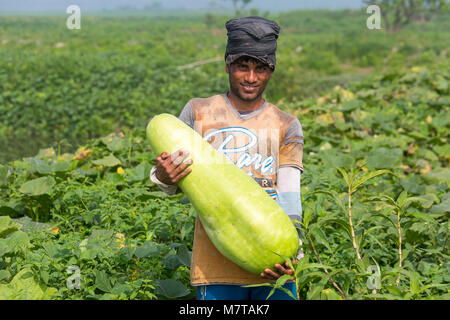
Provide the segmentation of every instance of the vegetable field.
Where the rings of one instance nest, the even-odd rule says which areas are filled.
[[[151,116],[165,112],[177,115],[190,98],[210,96],[228,91],[228,80],[223,60],[190,65],[223,56],[226,43],[225,22],[231,17],[215,16],[134,16],[105,15],[83,17],[82,30],[67,30],[64,16],[0,16],[0,279],[0,299],[189,299],[195,297],[195,289],[189,285],[189,269],[196,212],[183,194],[168,196],[148,179],[156,157],[146,138],[145,128]],[[450,265],[449,260],[450,156],[449,138],[450,116],[450,18],[444,15],[424,24],[412,24],[394,34],[366,29],[364,11],[301,11],[268,16],[281,24],[277,69],[266,91],[266,99],[299,118],[305,138],[301,192],[303,211],[302,228],[304,257],[295,267],[300,299],[450,299]]]

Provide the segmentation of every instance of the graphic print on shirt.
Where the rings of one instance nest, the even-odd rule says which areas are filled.
[[[302,153],[302,133],[299,121],[295,121],[295,117],[280,110],[275,106],[267,102],[257,110],[248,114],[242,115],[232,107],[227,98],[226,94],[205,98],[197,98],[191,99],[180,114],[180,118],[198,133],[229,162],[233,163],[249,175],[275,200],[277,199],[277,172],[279,167],[289,165],[302,169],[301,157]]]
[[[258,136],[266,136],[265,129],[260,129],[257,135],[247,128],[241,127],[224,127],[226,128],[217,129],[209,132],[202,138],[211,143],[211,139],[215,148],[228,159],[242,169],[251,168],[262,175],[270,175],[275,173],[275,158],[271,155],[267,156],[267,152],[260,152],[268,149],[258,140]],[[249,170],[245,170],[249,175],[253,177],[253,172]],[[215,139],[217,138],[219,142]]]

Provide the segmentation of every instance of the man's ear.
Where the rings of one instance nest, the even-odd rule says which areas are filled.
[[[230,71],[230,64],[226,64],[226,71],[229,75]]]

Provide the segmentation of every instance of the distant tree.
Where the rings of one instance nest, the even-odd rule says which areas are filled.
[[[436,16],[438,12],[448,9],[448,4],[446,0],[364,0],[364,3],[368,5],[378,5],[381,10],[381,14],[385,27],[388,32],[396,32],[411,22],[423,22],[431,20]]]
[[[143,9],[147,11],[159,11],[163,9],[164,7],[162,2],[158,0],[153,0],[150,5],[145,5]]]
[[[210,13],[206,13],[203,18],[203,22],[205,23],[207,27],[212,27],[216,22],[216,16]]]
[[[233,3],[233,7],[236,15],[239,15],[240,11],[244,9],[252,0],[223,0],[226,1],[231,1]],[[239,9],[238,4],[241,3],[241,7]]]
[[[258,9],[256,8],[252,8],[249,10],[249,14],[252,16],[260,16],[260,13]]]

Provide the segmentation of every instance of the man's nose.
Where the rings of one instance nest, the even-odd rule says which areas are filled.
[[[252,69],[250,69],[246,74],[245,80],[249,83],[252,83],[257,81],[257,77],[256,72]]]

